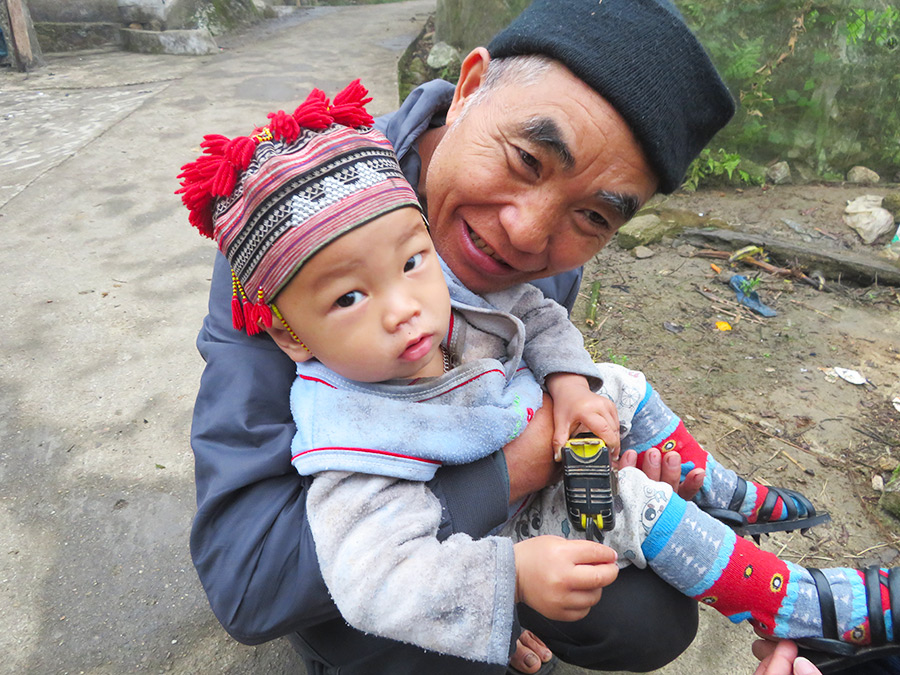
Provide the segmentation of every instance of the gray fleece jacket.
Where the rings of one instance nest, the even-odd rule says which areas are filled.
[[[566,310],[527,284],[482,297],[467,291],[444,265],[454,313],[447,345],[460,366],[438,378],[366,384],[346,380],[315,361],[298,364],[298,377],[292,388],[291,405],[298,431],[292,446],[292,463],[302,475],[316,474],[307,496],[307,513],[323,578],[344,619],[359,630],[472,660],[506,664],[514,613],[515,569],[511,540],[495,535],[476,540],[459,533],[440,543],[436,536],[441,514],[440,502],[423,485],[442,463],[468,463],[488,455],[518,436],[542,401],[540,384],[553,372],[572,372],[586,376],[595,390],[601,386],[596,367],[584,349],[582,336],[567,318]]]

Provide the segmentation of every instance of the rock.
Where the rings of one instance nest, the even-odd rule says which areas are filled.
[[[129,30],[143,30],[143,25],[137,22],[133,22],[128,25]]]
[[[856,231],[866,244],[872,244],[882,235],[893,232],[894,218],[892,214],[881,206],[882,198],[875,195],[865,195],[848,202],[843,218],[845,224]]]
[[[161,21],[157,19],[154,19],[148,22],[148,30],[153,31],[163,31],[163,25]]]
[[[799,178],[799,182],[803,184],[810,183],[820,180],[820,176],[808,163],[795,161],[793,165],[793,171]]]
[[[900,519],[900,481],[894,480],[885,485],[883,493],[879,500],[879,504],[882,509],[896,518]]]
[[[878,458],[876,463],[878,470],[886,472],[893,472],[897,467],[900,462],[896,459],[888,455],[883,455]]]
[[[874,491],[879,492],[884,492],[884,480],[880,474],[874,474],[871,480],[871,484]]]
[[[847,175],[847,181],[856,184],[861,184],[876,183],[880,182],[880,176],[875,172],[863,166],[854,166],[849,171]]]
[[[881,207],[891,212],[894,217],[895,221],[900,221],[900,192],[891,192],[884,197],[882,202]]]
[[[158,32],[121,28],[120,33],[124,50],[132,52],[154,54],[201,55],[217,53],[219,49],[208,29],[184,30],[173,30]]]
[[[766,178],[766,167],[746,158],[742,158],[738,168],[748,174],[749,178],[747,182],[753,185],[764,185]]]
[[[776,185],[786,184],[792,182],[790,166],[786,161],[781,161],[775,163],[768,168],[766,172],[766,178],[772,183]]]
[[[645,259],[654,256],[654,251],[648,247],[643,245],[639,245],[631,250],[631,254],[638,259]]]
[[[641,245],[645,246],[661,241],[664,236],[680,230],[681,226],[668,222],[663,222],[656,214],[638,215],[619,229],[616,239],[617,243],[624,249],[629,250]]]
[[[460,56],[458,50],[445,42],[437,42],[431,49],[426,60],[428,66],[435,70],[440,70],[460,62]]]

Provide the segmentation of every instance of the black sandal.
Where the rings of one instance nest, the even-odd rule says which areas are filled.
[[[802,493],[786,488],[769,487],[767,495],[757,514],[757,522],[749,523],[746,517],[738,510],[743,502],[747,488],[747,482],[740,478],[728,508],[703,508],[708,514],[730,526],[740,536],[751,536],[758,540],[760,535],[775,532],[800,530],[803,535],[809,528],[831,521],[830,515],[826,512],[818,514],[812,503]],[[777,500],[780,496],[787,511],[787,518],[782,520],[770,520]],[[801,516],[794,500],[802,505],[807,513]]]
[[[869,645],[859,646],[839,640],[836,614],[830,584],[824,574],[819,569],[807,568],[814,580],[818,594],[824,637],[797,639],[797,643],[800,648],[800,655],[806,657],[825,675],[844,672],[865,673],[898,673],[900,649],[900,632],[895,624],[893,632],[893,642],[888,641],[881,601],[881,585],[888,588],[892,617],[900,617],[900,568],[890,569],[887,578],[883,577],[878,566],[867,567],[864,573],[871,641]],[[861,668],[866,662],[870,665]]]

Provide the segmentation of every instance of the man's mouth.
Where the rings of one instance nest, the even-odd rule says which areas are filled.
[[[498,255],[478,234],[473,231],[470,227],[466,226],[468,234],[474,245],[486,255],[493,259],[495,261],[504,265],[508,265],[505,260]]]

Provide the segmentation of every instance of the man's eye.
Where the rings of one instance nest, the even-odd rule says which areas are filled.
[[[404,266],[404,273],[407,273],[418,267],[422,262],[423,257],[422,253],[418,253],[413,256],[409,258],[406,262]]]
[[[588,210],[583,212],[584,213],[589,222],[594,226],[598,228],[605,228],[609,226],[609,224],[605,217],[599,213],[595,211]]]
[[[335,305],[342,308],[348,307],[362,300],[364,296],[362,292],[354,290],[341,296],[335,301]]]
[[[532,155],[524,150],[519,149],[520,158],[525,165],[532,169],[537,169],[539,165],[538,159]]]

